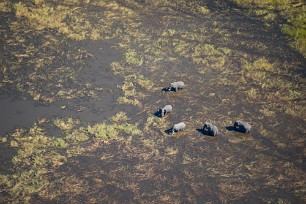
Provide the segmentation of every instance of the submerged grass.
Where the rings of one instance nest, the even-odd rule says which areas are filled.
[[[0,184],[2,188],[8,195],[0,198],[0,202],[8,202],[14,200],[14,202],[30,202],[33,195],[39,192],[43,192],[46,187],[52,183],[49,179],[48,175],[56,170],[62,165],[67,162],[69,158],[92,150],[98,148],[100,143],[91,137],[93,136],[98,139],[107,140],[122,137],[126,135],[132,136],[141,134],[142,132],[137,125],[128,123],[128,118],[125,112],[120,112],[111,118],[110,122],[104,122],[93,125],[89,125],[86,127],[77,120],[70,118],[61,119],[57,118],[51,120],[43,119],[34,124],[29,130],[18,129],[14,133],[7,135],[5,140],[1,139],[2,143],[6,144],[13,148],[17,149],[17,154],[11,159],[15,169],[11,169],[12,174],[6,175],[0,173]],[[52,127],[52,123],[54,128],[59,128],[63,136],[51,136],[45,131],[44,127]],[[81,125],[81,127],[76,127],[76,124]],[[86,144],[86,148],[81,147]]]

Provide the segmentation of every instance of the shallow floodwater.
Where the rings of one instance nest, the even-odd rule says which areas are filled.
[[[55,34],[46,29],[36,34],[41,43],[30,37],[20,42],[43,44],[48,46],[38,47],[38,53],[20,62],[13,56],[25,56],[15,52],[16,45],[11,41],[27,34],[19,24],[21,31],[10,39],[5,33],[5,29],[15,32],[4,25],[1,32],[4,38],[6,52],[1,62],[3,67],[12,66],[12,73],[3,72],[1,92],[8,94],[0,95],[0,162],[0,202],[23,201],[42,203],[244,203],[304,203],[306,198],[305,119],[305,58],[290,47],[287,39],[276,24],[266,22],[227,1],[196,1],[184,4],[180,0],[177,5],[139,1],[112,1],[111,7],[95,1],[85,6],[81,3],[74,12],[82,8],[82,21],[104,27],[99,31],[107,36],[101,40],[84,40],[76,41],[66,38],[67,33]],[[252,133],[246,134],[233,131],[233,122],[240,119],[250,122],[252,126]],[[219,134],[215,137],[203,135],[201,128],[207,120],[218,126]],[[187,87],[177,92],[165,92],[161,90],[172,82],[183,80]],[[167,103],[173,105],[173,112],[161,119],[153,114]],[[184,131],[171,135],[166,131],[182,120],[188,125]],[[39,68],[34,69],[37,58],[48,56]],[[140,135],[129,130],[131,123],[141,131]],[[119,135],[107,138],[100,134],[111,135],[114,130]],[[19,73],[31,73],[21,79]],[[43,70],[54,75],[45,77]],[[126,114],[113,119],[118,112]],[[10,14],[3,15],[6,20],[10,19]],[[12,18],[10,23],[22,21]],[[100,123],[102,128],[92,131]],[[13,80],[17,85],[4,82]],[[69,122],[68,118],[74,119],[78,122]],[[195,9],[201,6],[200,13]],[[102,24],[111,18],[110,23]]]
[[[119,91],[116,86],[119,82],[119,78],[114,76],[109,68],[109,64],[120,57],[115,50],[111,48],[109,44],[98,44],[94,42],[84,42],[80,45],[93,55],[93,59],[86,65],[86,69],[80,73],[79,80],[82,81],[94,83],[96,87],[102,87],[106,90],[99,96],[98,100],[89,99],[84,97],[79,99],[58,101],[55,103],[46,105],[38,101],[30,100],[19,100],[15,93],[10,93],[13,95],[11,96],[7,94],[0,95],[0,110],[1,114],[0,121],[1,126],[0,131],[0,135],[4,135],[9,132],[17,128],[29,128],[36,121],[42,118],[53,117],[71,117],[79,119],[86,122],[101,121],[109,117],[114,114],[116,106],[116,99],[119,94]]]

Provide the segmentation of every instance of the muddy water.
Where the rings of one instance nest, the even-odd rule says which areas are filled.
[[[213,69],[207,69],[205,74],[198,74],[198,66],[192,63],[190,59],[179,56],[175,64],[165,60],[156,65],[159,69],[152,71],[151,66],[145,63],[138,72],[152,80],[158,89],[151,92],[142,100],[142,108],[118,105],[115,100],[122,94],[116,86],[122,84],[122,76],[114,75],[108,64],[122,60],[122,54],[111,47],[117,45],[117,40],[106,43],[86,41],[77,44],[93,55],[76,77],[82,83],[89,82],[103,90],[95,100],[87,97],[53,103],[47,106],[31,101],[15,101],[8,97],[3,97],[0,101],[1,113],[1,135],[20,127],[29,127],[38,119],[44,117],[64,117],[71,116],[85,122],[101,122],[120,110],[128,112],[130,117],[143,127],[148,117],[152,115],[157,108],[169,103],[173,105],[175,111],[163,120],[169,126],[165,128],[151,127],[140,136],[121,140],[114,139],[107,145],[101,144],[97,150],[81,156],[71,158],[50,177],[51,184],[44,189],[47,196],[38,196],[37,202],[80,203],[229,203],[275,203],[302,203],[305,199],[305,187],[302,182],[305,177],[305,137],[304,133],[305,123],[301,118],[296,118],[278,110],[275,117],[263,117],[257,104],[249,100],[232,85],[220,85],[218,80],[222,79],[220,71]],[[292,63],[296,61],[300,62],[295,72],[302,73],[305,62],[298,53],[292,50],[279,30],[274,31],[273,27],[267,30],[260,20],[243,16],[243,12],[224,1],[211,1],[207,5],[214,13],[209,17],[198,17],[181,9],[175,8],[177,17],[184,17],[181,21],[170,22],[167,26],[163,23],[163,17],[169,14],[161,12],[142,15],[144,33],[150,38],[159,38],[162,30],[170,28],[180,30],[186,29],[189,25],[204,26],[208,31],[210,37],[207,41],[213,44],[226,46],[233,50],[257,57],[266,56],[280,62]],[[242,118],[251,122],[254,128],[250,134],[242,134],[230,130],[234,120]],[[220,134],[216,137],[207,137],[198,130],[206,120],[211,120],[218,126]],[[177,93],[165,93],[160,90],[174,80],[184,80],[187,85],[186,89]],[[186,130],[173,136],[165,134],[165,130],[181,120],[187,123]],[[240,60],[241,55],[237,54],[224,65],[230,70],[242,66]],[[228,40],[224,40],[221,34],[213,30],[213,22],[222,23],[222,28],[231,34]],[[134,48],[141,53],[143,44],[135,40]],[[262,44],[267,47],[264,51],[250,45]],[[10,150],[1,148],[3,154]],[[239,40],[246,44],[238,44]],[[289,126],[298,128],[283,128]],[[3,160],[11,158],[7,156]],[[246,35],[241,36],[239,32]]]

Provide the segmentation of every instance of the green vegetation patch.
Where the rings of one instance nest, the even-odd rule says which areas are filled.
[[[0,11],[5,12],[11,12],[12,10],[12,6],[13,6],[11,2],[7,1],[8,2],[0,2]]]
[[[300,99],[305,98],[304,87],[305,89],[305,84],[304,79],[297,75],[290,75],[286,69],[284,69],[284,65],[282,65],[276,62],[272,63],[265,58],[258,58],[254,62],[250,62],[247,60],[243,60],[242,75],[243,80],[239,80],[239,83],[244,84],[243,86],[239,86],[241,91],[245,91],[250,102],[260,105],[262,105],[261,112],[268,116],[274,115],[273,113],[278,110],[285,110],[286,113],[295,117],[299,117],[305,120],[306,119],[303,115],[306,113],[306,109],[302,108],[306,102]],[[277,108],[277,104],[282,104],[282,107]],[[300,109],[300,113],[297,112],[296,109]]]
[[[98,138],[105,139],[109,139],[114,138],[120,136],[120,132],[124,132],[131,135],[139,135],[141,134],[141,130],[138,129],[137,125],[133,125],[128,123],[110,124],[104,123],[100,123],[92,126],[88,126],[87,128],[88,132]]]
[[[144,127],[144,131],[152,134],[154,131],[154,129],[157,129],[165,135],[164,131],[168,128],[169,128],[170,122],[165,118],[160,118],[153,115],[151,115],[147,117],[146,122]]]
[[[13,88],[20,92],[21,98],[26,99],[30,99],[48,104],[63,99],[72,99],[87,96],[92,98],[96,98],[99,91],[93,87],[90,83],[83,83],[77,78],[80,71],[84,66],[84,61],[90,58],[90,54],[84,50],[65,43],[65,39],[58,37],[60,36],[46,34],[42,31],[32,30],[26,25],[18,21],[11,26],[12,35],[3,35],[4,46],[7,51],[1,63],[1,67],[0,71],[4,78],[0,82],[1,86],[7,88]],[[24,71],[24,74],[19,73]]]
[[[285,34],[291,37],[292,41],[292,46],[296,49],[306,57],[306,7],[305,3],[301,0],[294,1],[288,0],[267,0],[269,1],[261,0],[232,0],[237,4],[250,9],[256,14],[260,16],[263,16],[265,20],[272,21],[272,22],[278,20],[277,16],[283,18],[288,22],[280,26],[282,30]]]
[[[84,11],[86,8],[83,1],[70,1],[68,0],[57,3],[53,3],[43,0],[37,1],[24,3],[20,2],[15,4],[14,6],[17,17],[27,19],[31,27],[37,30],[42,30],[48,28],[52,28],[58,30],[59,33],[63,34],[72,39],[76,40],[93,39],[91,40],[107,39],[112,37],[123,30],[125,28],[118,29],[113,27],[114,24],[119,21],[124,20],[125,23],[129,22],[129,19],[134,17],[132,10],[121,6],[117,2],[111,1],[87,1],[87,7],[98,7],[105,12],[97,13],[90,12],[86,15]]]
[[[83,40],[87,39],[96,40],[107,39],[124,36],[125,30],[130,29],[132,30],[140,24],[134,20],[135,14],[131,9],[120,4],[114,1],[75,1],[67,0],[59,2],[53,2],[42,0],[32,0],[30,1],[14,3],[9,1],[1,2],[1,11],[7,11],[7,8],[11,8],[17,18],[9,18],[7,22],[1,30],[1,40],[3,41],[6,52],[4,58],[1,62],[1,67],[0,71],[4,78],[0,83],[0,87],[11,88],[20,92],[22,99],[33,99],[47,104],[52,103],[58,100],[73,99],[81,97],[89,97],[97,99],[97,96],[102,89],[99,87],[93,87],[90,82],[81,83],[84,81],[79,79],[79,75],[82,69],[84,69],[85,61],[92,57],[88,52],[78,47],[74,47],[73,40]],[[11,34],[7,35],[8,30]]]
[[[140,135],[143,132],[138,128],[138,124],[132,124],[128,123],[128,118],[125,112],[120,112],[111,118],[110,122],[104,122],[86,126],[79,121],[71,118],[56,118],[51,120],[41,119],[29,129],[19,129],[5,137],[1,138],[1,142],[9,147],[17,150],[17,154],[12,159],[13,169],[10,169],[11,174],[0,174],[0,185],[4,191],[9,195],[0,198],[0,202],[8,202],[14,200],[14,202],[30,202],[34,194],[43,193],[52,182],[49,178],[59,167],[68,162],[69,158],[80,154],[84,155],[88,152],[93,151],[99,147],[101,139],[106,140],[117,137]],[[61,136],[53,136],[43,128],[48,127],[48,130],[55,128],[61,131]]]
[[[125,54],[125,60],[128,64],[133,65],[141,66],[143,63],[143,57],[137,55],[136,51],[131,49],[129,49]]]
[[[81,122],[78,120],[74,120],[74,119],[70,117],[65,119],[59,118],[55,118],[53,121],[54,125],[61,129],[63,131],[71,130],[74,126],[79,124]]]
[[[118,87],[122,90],[123,94],[124,95],[118,98],[118,102],[121,104],[130,104],[136,106],[141,107],[142,105],[140,101],[142,99],[148,94],[148,91],[152,91],[153,89],[153,82],[152,82],[148,79],[146,79],[143,75],[139,74],[132,74],[124,77],[124,81],[123,85],[119,86],[118,84]]]

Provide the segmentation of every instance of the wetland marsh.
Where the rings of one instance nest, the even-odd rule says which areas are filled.
[[[267,1],[185,0],[71,0],[55,1],[37,0],[17,1],[0,1],[0,110],[0,203],[306,203],[306,100],[305,3],[300,0]],[[233,131],[229,127],[238,119],[249,121],[253,127],[251,133],[245,134]],[[206,121],[211,121],[218,127],[219,133],[216,137],[205,136],[199,130]],[[187,87],[177,92],[165,92],[161,90],[174,81],[184,81]],[[167,134],[167,130],[180,121],[186,122],[186,129],[173,135]],[[173,105],[173,112],[161,118],[153,114],[167,104]]]

